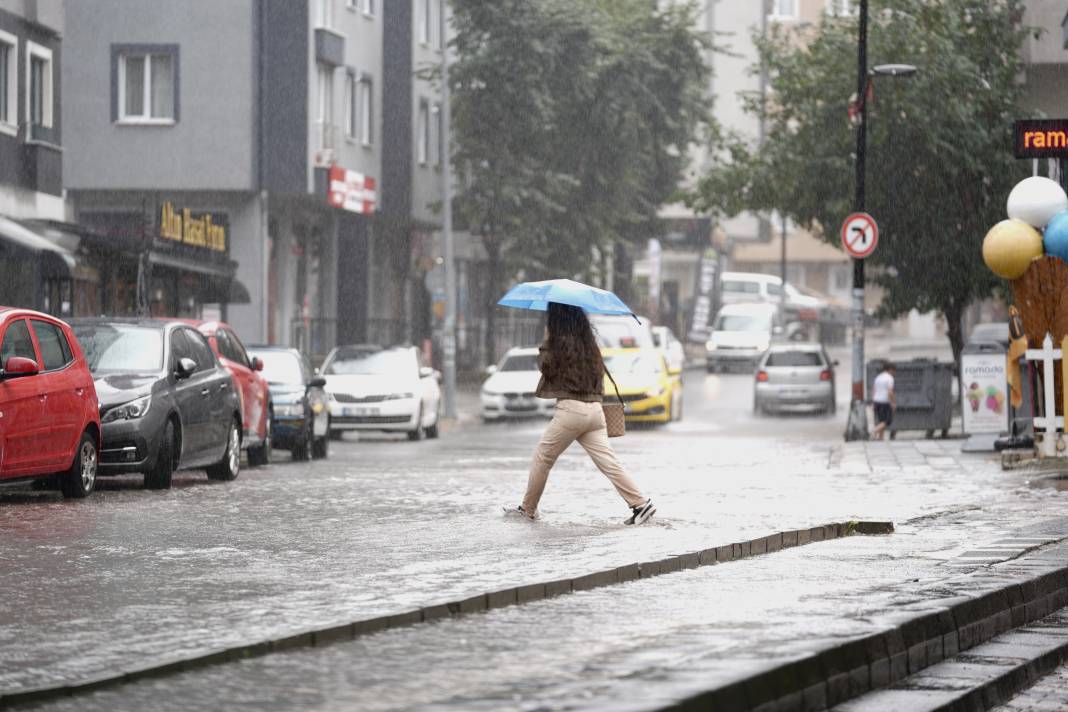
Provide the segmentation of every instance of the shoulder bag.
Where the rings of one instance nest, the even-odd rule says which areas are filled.
[[[606,366],[605,372],[612,384],[619,403],[602,401],[602,408],[604,415],[608,437],[619,437],[624,435],[626,431],[625,424],[625,409],[624,402],[619,393],[618,387]]]

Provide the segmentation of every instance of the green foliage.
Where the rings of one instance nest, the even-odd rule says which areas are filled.
[[[593,246],[606,251],[619,242],[649,237],[658,206],[673,194],[686,162],[686,149],[705,122],[704,94],[709,74],[702,57],[707,43],[696,31],[691,8],[680,6],[659,11],[646,0],[453,0],[452,5],[457,60],[450,69],[455,157],[460,183],[456,204],[460,220],[481,237],[489,253],[508,271],[524,270],[528,277],[581,275],[590,267]]]
[[[1022,64],[1019,49],[1029,30],[1020,26],[1021,0],[870,0],[868,64],[905,63],[919,66],[919,73],[909,78],[875,77],[869,103],[866,208],[880,222],[880,247],[867,263],[879,267],[873,278],[887,290],[879,312],[886,317],[897,317],[913,309],[943,312],[952,326],[970,302],[990,295],[999,281],[981,262],[981,242],[988,228],[1003,218],[1008,191],[1027,169],[1012,157],[1011,123],[1019,116]],[[766,118],[768,139],[762,149],[731,136],[714,146],[722,160],[703,180],[692,201],[695,206],[727,216],[746,210],[780,210],[829,242],[837,244],[839,224],[853,208],[855,129],[846,116],[850,97],[856,93],[857,19],[825,17],[817,27],[790,32],[776,27],[758,42],[760,57],[769,74],[769,98],[747,97],[747,110]]]

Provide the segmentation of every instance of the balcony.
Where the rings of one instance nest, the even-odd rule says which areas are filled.
[[[23,128],[25,139],[22,149],[22,163],[27,186],[37,191],[57,196],[62,194],[62,151],[59,134],[55,128],[36,124],[25,124]]]
[[[336,67],[344,64],[345,48],[345,37],[330,29],[320,27],[315,29],[315,61]]]

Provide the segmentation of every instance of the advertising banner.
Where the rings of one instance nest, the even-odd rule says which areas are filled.
[[[995,434],[1008,430],[1008,412],[1006,358],[1004,353],[965,353],[961,356],[963,429],[966,434],[990,433]]]

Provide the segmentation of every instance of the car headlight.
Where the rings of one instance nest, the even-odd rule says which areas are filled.
[[[501,394],[491,390],[483,388],[481,392],[483,396],[491,397],[495,397],[501,395]]]
[[[710,340],[706,342],[706,350],[709,351],[715,351],[717,348],[716,342]]]
[[[112,422],[122,420],[134,419],[142,417],[149,409],[151,402],[151,396],[147,396],[116,406],[105,412],[101,419],[102,423]]]
[[[304,415],[304,405],[301,403],[293,403],[291,404],[275,404],[274,409],[274,413],[276,417],[299,417]]]
[[[385,397],[385,400],[390,400],[409,399],[414,398],[414,393],[407,392],[405,393],[396,393],[390,394]]]

